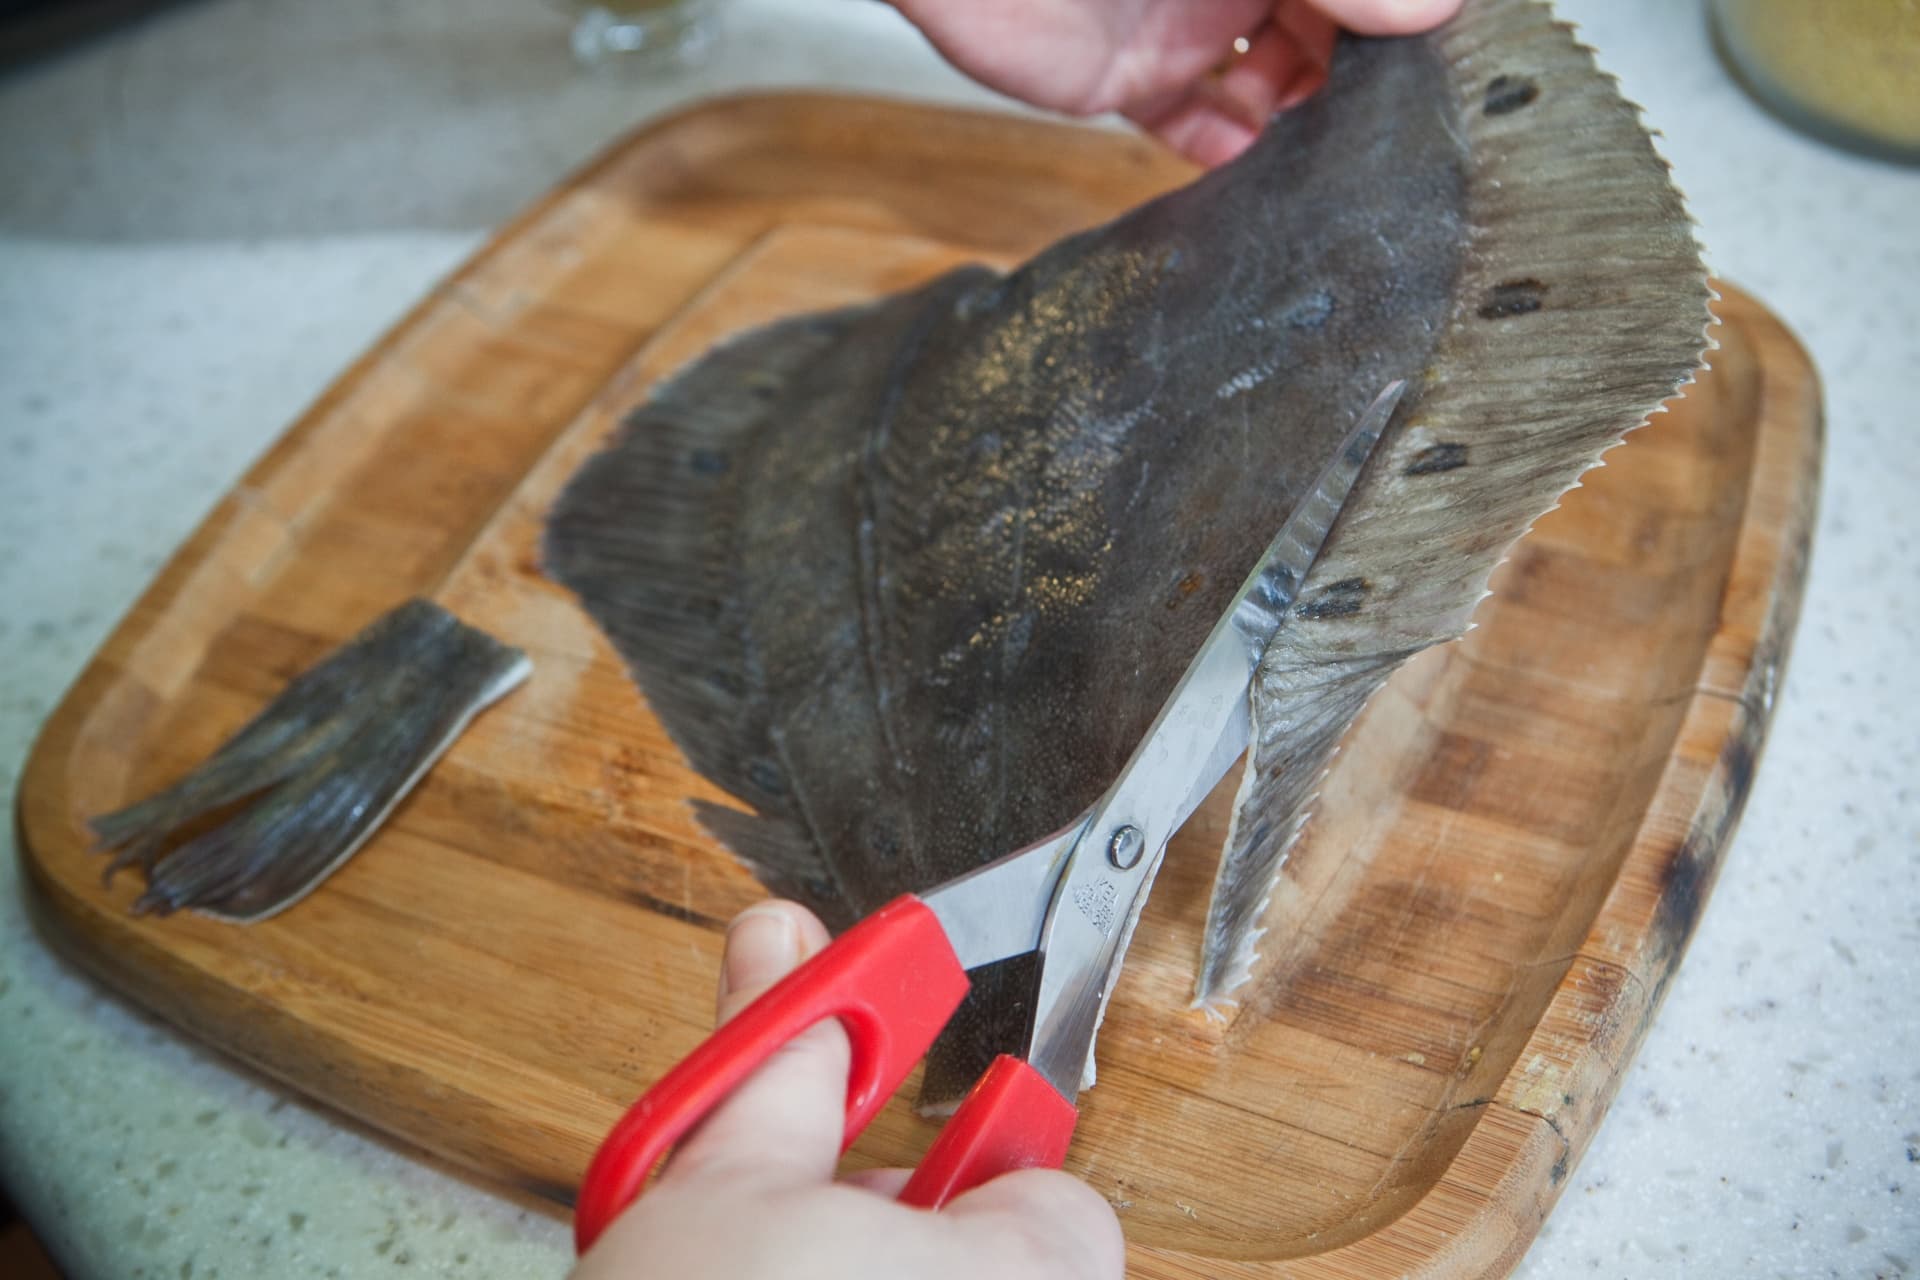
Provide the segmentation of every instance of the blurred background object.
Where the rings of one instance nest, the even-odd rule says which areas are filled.
[[[15,1280],[62,1280],[61,1274],[28,1224],[19,1218],[10,1199],[0,1192],[0,1274]]]
[[[86,37],[163,7],[174,0],[0,0],[0,69],[57,50]]]
[[[1920,164],[1920,0],[1709,0],[1717,45],[1737,76],[1753,95],[1794,125],[1842,146],[1892,159]]]
[[[570,0],[569,7],[578,14],[570,39],[575,59],[585,67],[654,69],[697,61],[711,43],[717,18],[718,0]]]

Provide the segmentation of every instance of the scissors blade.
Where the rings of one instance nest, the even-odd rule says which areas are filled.
[[[1380,391],[1291,513],[1215,626],[1112,787],[1087,814],[1066,852],[1038,938],[1044,960],[1027,1057],[1067,1098],[1075,1097],[1110,989],[1169,838],[1235,760],[1247,741],[1248,689],[1269,646],[1288,616],[1305,578],[1406,389],[1399,379]]]
[[[1171,814],[1168,825],[1170,831],[1178,831],[1195,810],[1203,803],[1219,781],[1248,748],[1251,736],[1250,700],[1243,698],[1236,701],[1233,715],[1223,727],[1220,736],[1195,775],[1189,792]]]
[[[919,895],[938,917],[963,968],[972,970],[988,963],[1038,950],[1046,914],[1062,871],[1085,826],[1085,816],[1073,826]]]

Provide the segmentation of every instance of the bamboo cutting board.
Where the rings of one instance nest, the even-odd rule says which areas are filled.
[[[655,380],[742,327],[911,285],[962,260],[1008,261],[1188,178],[1184,165],[1136,138],[1011,118],[844,98],[784,95],[717,102],[643,130],[515,223],[344,375],[210,516],[121,625],[51,720],[27,768],[18,804],[31,901],[48,937],[141,1003],[315,1097],[485,1175],[567,1201],[597,1140],[632,1098],[708,1032],[722,926],[760,890],[690,819],[687,797],[725,798],[686,767],[589,621],[535,563],[542,513],[560,485]],[[1171,849],[1110,1010],[1070,1164],[1119,1208],[1138,1277],[1501,1275],[1518,1260],[1599,1121],[1683,951],[1745,796],[1799,604],[1820,456],[1818,385],[1802,351],[1761,307],[1727,290],[1713,371],[1537,527],[1503,569],[1470,637],[1410,663],[1355,724],[1272,906],[1265,962],[1231,1019],[1213,1023],[1186,1008],[1225,799],[1218,794]],[[304,668],[387,607],[422,593],[533,655],[532,682],[482,718],[355,860],[297,908],[259,926],[131,918],[132,876],[103,888],[81,824],[184,772]],[[851,1164],[912,1163],[935,1130],[896,1101],[853,1151]]]

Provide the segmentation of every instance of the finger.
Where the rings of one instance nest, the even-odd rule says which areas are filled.
[[[1201,86],[1209,98],[1227,114],[1259,130],[1275,113],[1300,102],[1324,84],[1338,30],[1330,20],[1301,0],[1287,0],[1276,7],[1272,21],[1253,34],[1245,51],[1217,76],[1205,78]]]
[[[784,1045],[726,1099],[680,1145],[662,1179],[723,1177],[764,1187],[825,1182],[831,1178],[841,1147],[850,1050],[838,1020],[826,1019]],[[775,900],[748,908],[729,927],[720,988],[720,1022],[728,1021],[792,969],[827,945],[829,936],[816,917],[797,904]]]
[[[1187,91],[1135,107],[1129,116],[1190,158],[1208,166],[1224,163],[1246,149],[1275,113],[1302,102],[1324,83],[1338,29],[1331,20],[1303,0],[1279,0],[1268,20],[1245,40],[1245,48],[1224,67],[1199,79]]]
[[[877,1168],[854,1172],[841,1179],[844,1184],[858,1188],[888,1199],[897,1199],[912,1175],[912,1170],[901,1168]]]
[[[1249,38],[1266,22],[1273,0],[1211,0],[1205,4],[1154,4],[1128,18],[1122,5],[1093,5],[1123,24],[1098,85],[1080,104],[1084,109],[1119,111],[1137,115],[1157,100],[1165,101],[1184,92],[1189,85],[1219,64],[1238,39]]]
[[[1306,99],[1325,83],[1339,34],[1339,25],[1309,0],[1279,0],[1263,36],[1274,51],[1263,53],[1258,39],[1245,61],[1264,71],[1275,95],[1270,111],[1286,110]]]
[[[1060,1171],[1035,1169],[1002,1175],[952,1200],[938,1218],[966,1236],[968,1247],[978,1252],[980,1274],[1052,1280],[1122,1280],[1126,1265],[1124,1236],[1111,1205],[1088,1185]]]
[[[1314,0],[1315,5],[1337,24],[1365,35],[1404,35],[1426,31],[1451,18],[1460,8],[1462,0]]]
[[[1170,104],[1145,111],[1128,111],[1126,116],[1196,163],[1208,166],[1223,165],[1244,151],[1258,135],[1259,128],[1238,117],[1237,108],[1231,113],[1209,99],[1203,91],[1195,87],[1174,99]]]
[[[716,999],[716,1021],[723,1025],[801,963],[824,948],[831,941],[826,929],[810,911],[794,902],[771,898],[746,909],[728,924]]]

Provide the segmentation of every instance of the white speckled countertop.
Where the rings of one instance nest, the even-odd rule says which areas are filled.
[[[681,100],[738,86],[807,83],[985,102],[879,5],[734,0],[726,36],[705,70],[647,82],[582,76],[565,60],[565,19],[536,0],[206,0],[177,7],[53,61],[0,75],[0,693],[0,788],[10,795],[34,733],[119,614],[222,491],[340,369],[500,222],[634,122]],[[1807,341],[1827,379],[1830,432],[1823,509],[1800,637],[1746,818],[1689,956],[1613,1110],[1522,1270],[1523,1276],[1898,1276],[1920,1270],[1920,500],[1920,173],[1841,155],[1788,132],[1741,97],[1710,54],[1700,11],[1682,0],[1568,0],[1563,5],[1659,128],[1718,270],[1770,303]],[[502,1201],[258,1080],[109,996],[45,951],[22,915],[11,847],[0,870],[0,1178],[74,1278],[220,1276],[560,1276],[569,1261],[565,1220],[548,1208]]]

